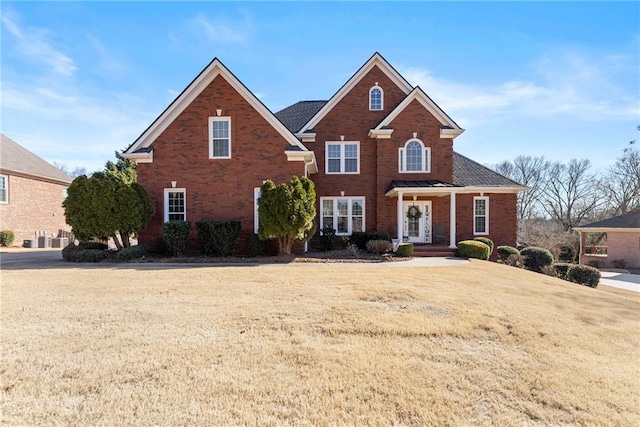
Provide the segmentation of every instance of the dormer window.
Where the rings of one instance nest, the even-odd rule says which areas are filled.
[[[425,147],[421,140],[413,138],[407,141],[404,147],[399,147],[399,172],[404,173],[426,173],[430,172],[430,147]]]
[[[378,110],[383,110],[383,89],[376,85],[370,89],[369,96],[369,109],[373,111]]]

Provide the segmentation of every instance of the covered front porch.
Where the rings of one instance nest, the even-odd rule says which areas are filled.
[[[403,241],[415,243],[414,251],[428,253],[447,253],[446,249],[456,249],[456,194],[462,187],[436,180],[406,181],[397,181],[393,180],[386,193],[386,197],[396,197],[396,236]],[[444,201],[443,197],[449,199]]]

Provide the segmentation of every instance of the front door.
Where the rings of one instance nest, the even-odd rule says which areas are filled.
[[[431,215],[431,201],[404,201],[404,218],[403,237],[410,242],[417,243],[431,243],[432,235],[431,225],[432,220]]]

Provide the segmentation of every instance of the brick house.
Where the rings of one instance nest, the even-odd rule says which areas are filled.
[[[277,183],[287,181],[292,175],[309,176],[316,184],[318,227],[331,226],[343,237],[355,231],[387,231],[391,236],[421,244],[438,244],[455,248],[457,241],[478,236],[488,236],[498,244],[516,245],[516,195],[526,188],[453,151],[453,140],[464,131],[418,87],[413,87],[377,52],[327,101],[301,101],[274,114],[217,59],[213,60],[123,154],[138,163],[138,180],[149,192],[156,205],[157,215],[140,239],[147,242],[160,233],[162,222],[171,220],[240,219],[245,234],[257,231],[257,200],[263,180],[270,179]]]
[[[62,204],[67,188],[73,179],[44,160],[4,135],[0,133],[0,229],[13,231],[15,235],[14,245],[20,245],[25,240],[35,239],[37,233],[55,237],[62,233],[66,235],[71,229],[66,223]]]
[[[627,268],[640,268],[640,210],[635,210],[624,214],[578,227],[573,228],[580,233],[580,251],[579,260],[580,264],[594,264],[602,268],[614,268],[616,261],[623,261]]]

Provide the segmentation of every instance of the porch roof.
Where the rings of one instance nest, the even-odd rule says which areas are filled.
[[[437,192],[450,193],[451,189],[456,188],[460,188],[460,186],[438,180],[392,180],[385,193],[388,196],[396,195],[399,191],[410,190],[410,192],[418,194],[437,193]]]

